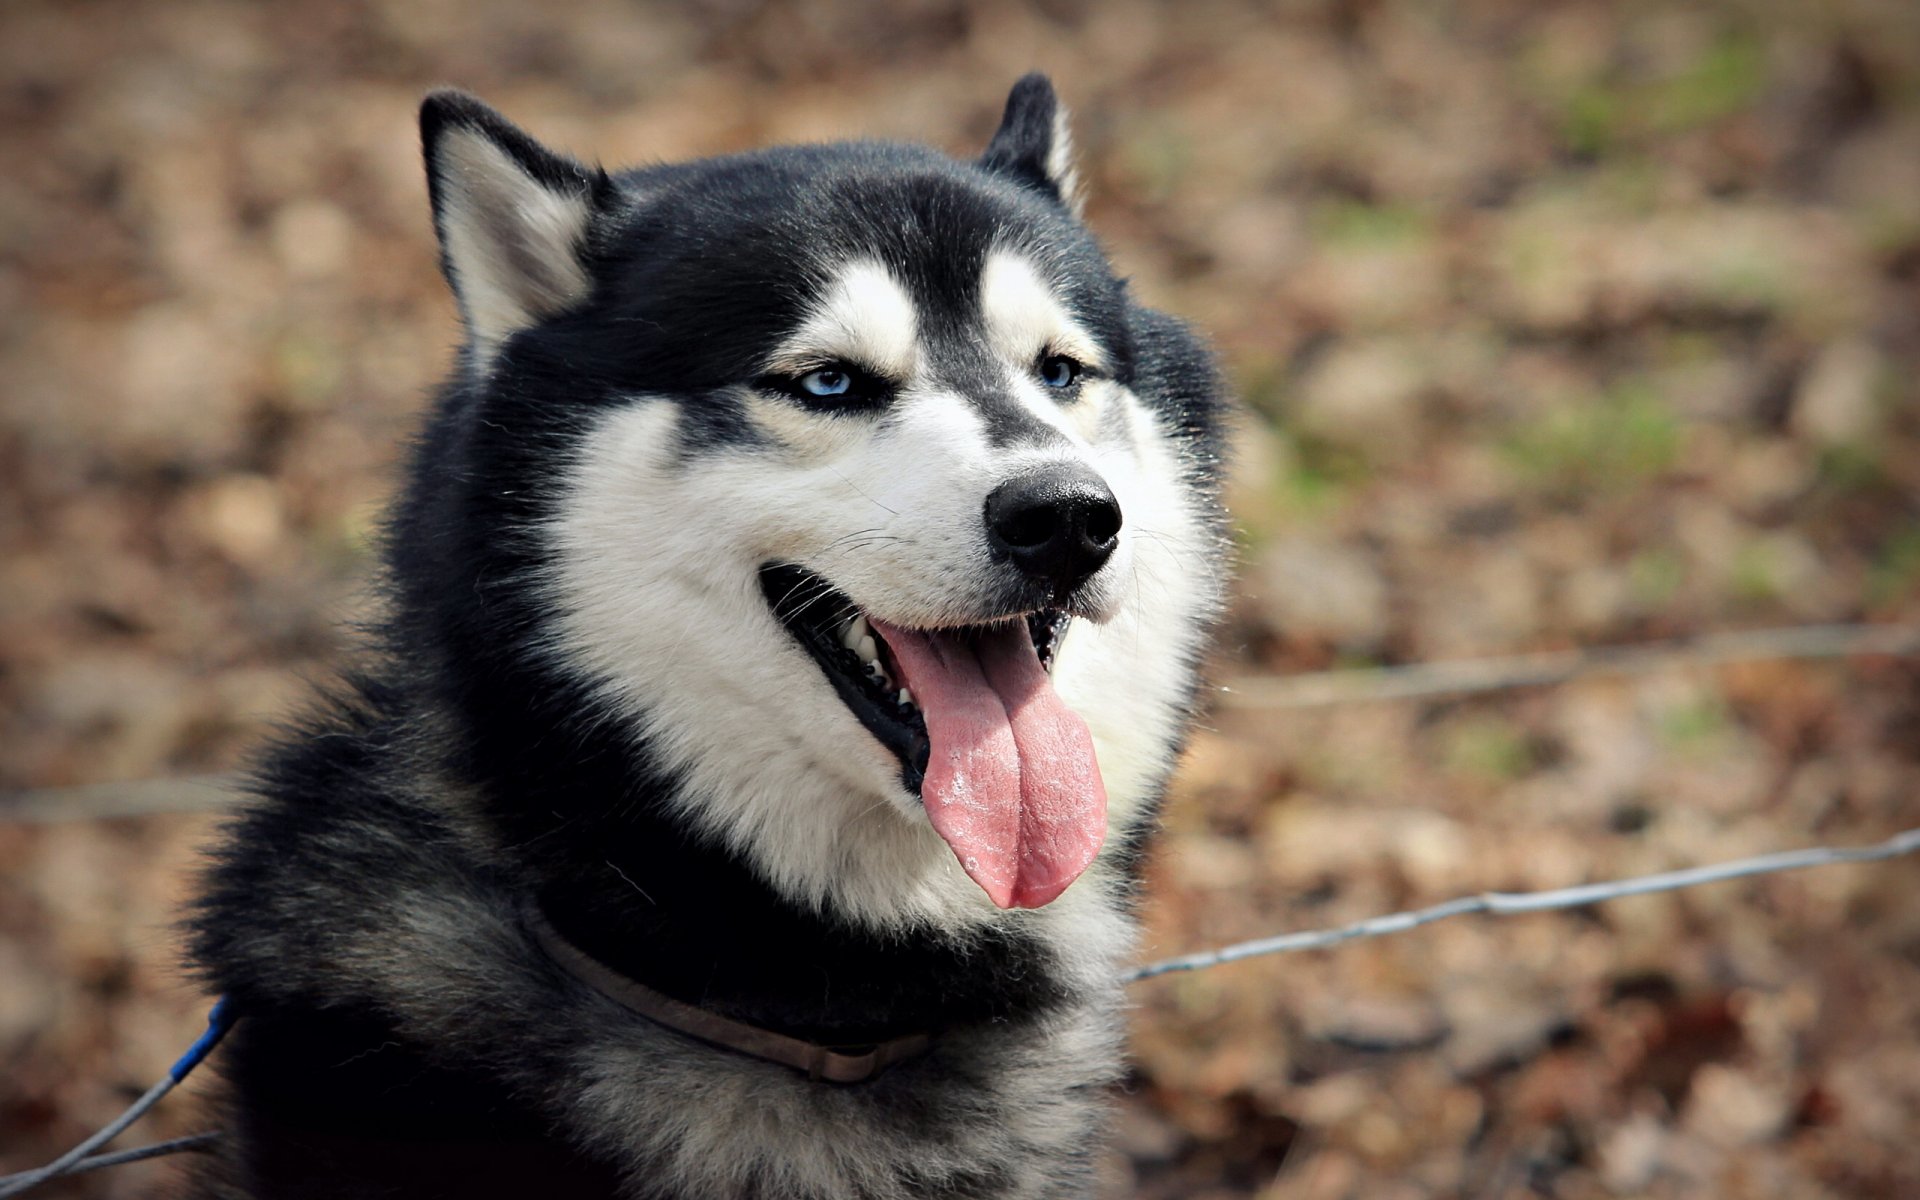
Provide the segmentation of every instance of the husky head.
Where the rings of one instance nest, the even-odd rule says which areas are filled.
[[[418,627],[465,683],[456,704],[471,709],[502,689],[585,748],[611,733],[644,757],[680,825],[727,847],[789,899],[868,924],[990,918],[997,909],[1042,907],[1147,820],[1187,721],[1201,636],[1219,594],[1215,377],[1207,355],[1178,324],[1135,303],[1081,222],[1064,114],[1047,80],[1022,79],[984,156],[966,164],[918,147],[871,143],[789,147],[611,175],[548,150],[475,99],[435,93],[421,112],[435,225],[467,334],[460,367],[424,444],[395,537],[403,600],[433,618]]]

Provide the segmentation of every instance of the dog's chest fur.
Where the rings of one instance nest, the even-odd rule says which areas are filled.
[[[1208,354],[1178,323],[1133,301],[1079,221],[1065,128],[1049,85],[1030,76],[978,164],[893,145],[790,148],[612,176],[551,152],[471,98],[437,95],[422,112],[436,227],[468,338],[428,422],[388,529],[386,626],[358,672],[264,758],[252,803],[228,829],[192,927],[196,966],[242,1015],[220,1055],[231,1134],[197,1181],[200,1195],[233,1197],[520,1196],[708,1200],[1073,1197],[1091,1195],[1121,1057],[1121,986],[1140,856],[1192,709],[1202,642],[1221,590],[1220,387]],[[994,696],[1051,715],[992,718],[1055,752],[1012,743],[995,763],[923,791],[937,720],[904,686],[905,661],[860,635],[883,626],[948,654],[1016,653],[1027,693],[942,675],[944,695]],[[639,1017],[558,964],[531,930],[545,924],[615,975],[705,1012],[820,1046],[856,1047],[927,1034],[929,1048],[863,1082],[835,1084]],[[936,803],[1028,803],[1008,868],[1040,879],[989,893],[988,836],[933,822]],[[1051,534],[992,518],[1011,480],[1040,496]],[[1035,778],[1072,757],[1097,768],[1098,794]],[[768,587],[799,578],[804,620]],[[969,791],[1007,773],[1011,754],[1025,783]]]
[[[970,1011],[982,996],[936,997],[911,981],[889,990],[870,977],[846,979],[849,990],[884,996],[891,1021],[956,1019],[927,1053],[852,1087],[813,1081],[795,1070],[711,1046],[639,1019],[554,967],[529,936],[512,886],[424,798],[382,794],[378,770],[358,779],[334,774],[323,739],[308,753],[303,780],[283,761],[278,794],[305,800],[310,807],[257,812],[244,819],[242,844],[279,848],[257,875],[228,868],[223,921],[201,935],[246,1016],[222,1056],[241,1155],[208,1174],[247,1196],[525,1196],[537,1179],[541,1196],[726,1197],[1036,1197],[1086,1194],[1105,1129],[1104,1091],[1115,1081],[1120,1045],[1115,962],[1126,941],[1125,921],[1094,890],[1038,920],[1017,981],[1003,979],[1005,947],[923,945],[919,954],[983,976],[1006,1011],[984,1020]],[[728,1012],[762,1022],[793,1013],[797,1030],[837,1009],[833,975],[819,969],[729,995]],[[384,752],[403,759],[412,752],[398,729]],[[701,959],[710,964],[734,950],[723,944]]]

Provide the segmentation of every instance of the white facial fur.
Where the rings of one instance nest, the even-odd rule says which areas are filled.
[[[880,263],[863,259],[846,265],[789,341],[772,355],[770,365],[773,370],[804,371],[823,359],[842,359],[858,362],[895,378],[909,378],[916,369],[919,353],[917,315],[912,301],[898,282]]]
[[[978,413],[927,373],[910,295],[878,262],[848,263],[774,361],[805,365],[848,356],[904,380],[885,417],[812,413],[781,397],[749,394],[747,410],[773,448],[745,447],[677,460],[677,401],[650,396],[609,414],[581,443],[567,495],[552,526],[551,586],[562,614],[551,652],[596,679],[610,717],[639,721],[665,764],[683,773],[686,814],[731,844],[788,897],[879,927],[925,918],[960,928],[996,914],[899,782],[899,765],[841,701],[815,661],[771,615],[757,579],[762,563],[791,561],[828,580],[866,612],[910,628],[975,623],[991,599],[982,506],[992,487],[1039,462],[1078,457],[1104,477],[1123,509],[1122,543],[1089,587],[1102,622],[1075,618],[1054,660],[1055,689],[1089,724],[1108,794],[1110,825],[1125,826],[1165,771],[1186,698],[1187,670],[1219,587],[1207,531],[1168,432],[1127,388],[1097,379],[1066,405],[1031,377],[1034,358],[1044,346],[1096,361],[1097,348],[1024,258],[1007,251],[990,256],[982,278],[983,337],[1004,362],[1010,395],[1062,434],[1066,446],[1010,451],[990,445]],[[1045,923],[1079,908],[1062,900],[1027,917]]]
[[[1098,344],[1072,318],[1026,256],[1002,248],[988,255],[980,281],[982,317],[988,336],[1005,361],[1016,364],[1032,364],[1045,350],[1068,355],[1095,368],[1108,366]]]

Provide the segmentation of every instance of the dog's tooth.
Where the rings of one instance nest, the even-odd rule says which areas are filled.
[[[849,650],[859,650],[862,640],[869,637],[869,628],[867,620],[863,615],[859,615],[849,622],[842,635],[842,645]]]
[[[913,698],[909,689],[903,688],[899,690],[897,698],[899,704],[903,706],[910,707],[914,704]]]
[[[856,652],[862,660],[876,664],[878,663],[878,651],[876,642],[871,635],[865,635],[860,638],[856,647]]]

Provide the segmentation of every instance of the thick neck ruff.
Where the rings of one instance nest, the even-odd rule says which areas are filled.
[[[536,905],[526,909],[526,924],[538,945],[555,965],[592,990],[649,1021],[716,1046],[804,1072],[812,1079],[852,1085],[870,1080],[891,1065],[918,1056],[931,1047],[934,1036],[923,1032],[862,1047],[829,1047],[737,1021],[669,997],[611,969],[563,937]]]

